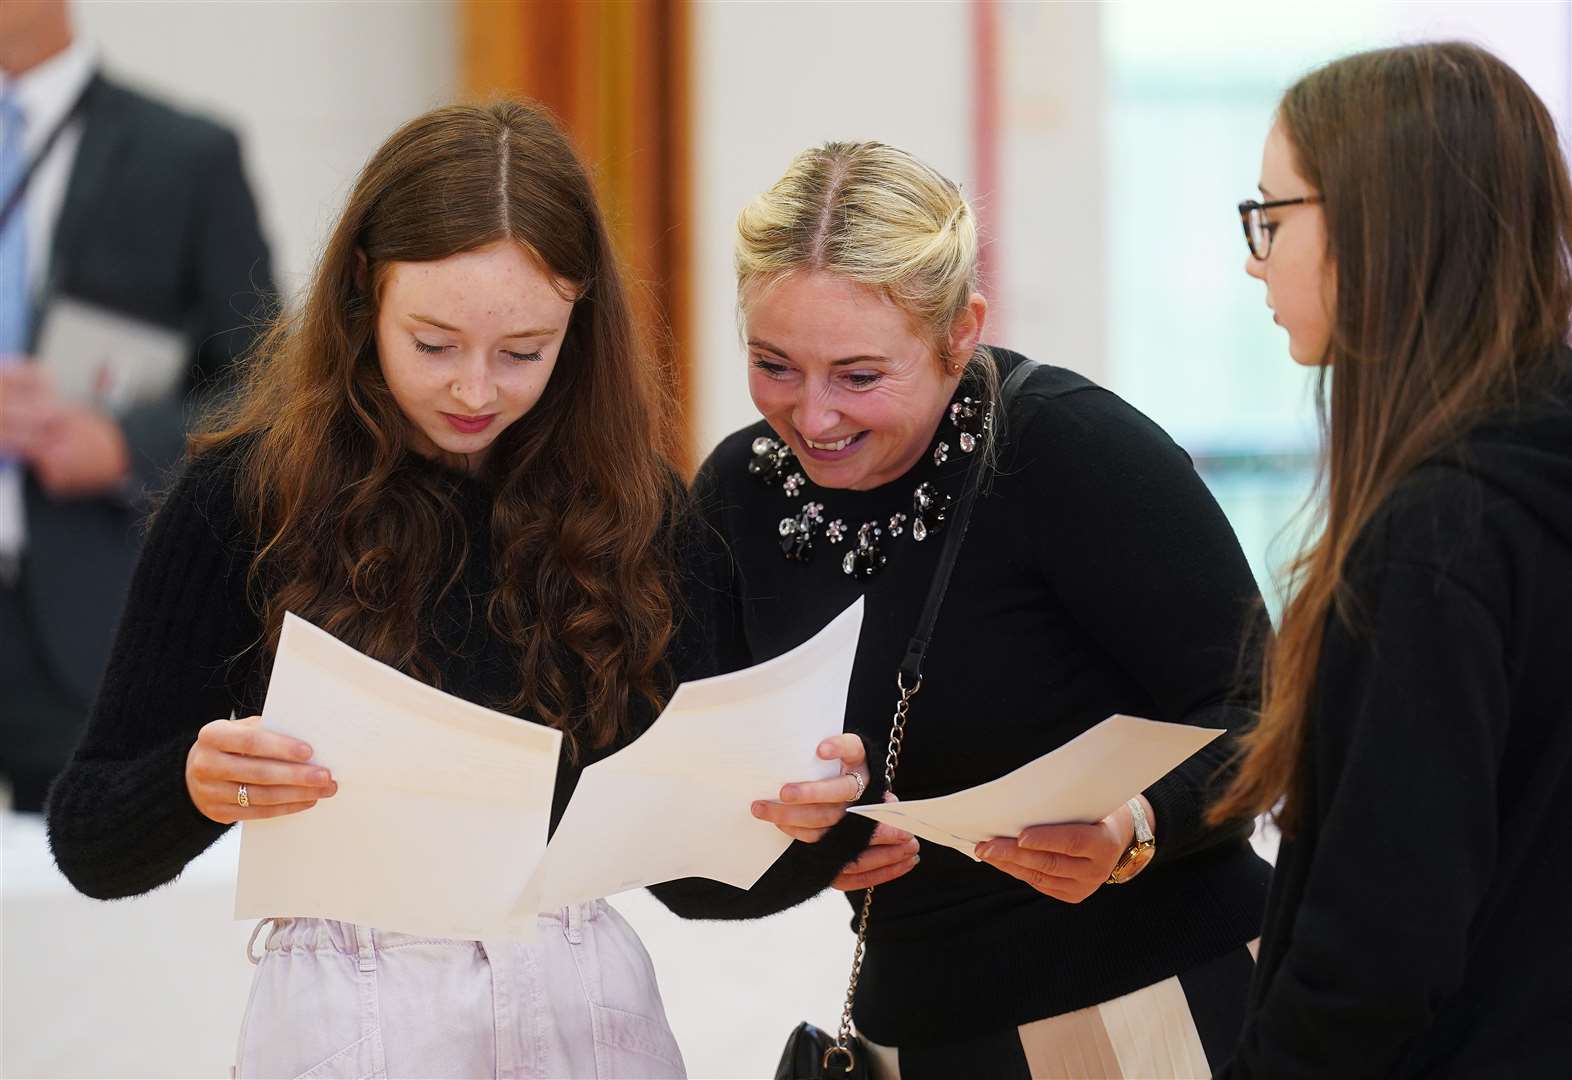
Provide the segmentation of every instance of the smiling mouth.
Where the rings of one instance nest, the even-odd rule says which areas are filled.
[[[854,455],[869,432],[865,430],[840,439],[824,441],[809,439],[800,432],[796,432],[803,444],[801,452],[805,458],[822,462],[835,462]]]
[[[813,449],[831,452],[841,451],[862,437],[867,432],[860,432],[835,441],[825,442],[816,441],[803,435],[805,444]]]

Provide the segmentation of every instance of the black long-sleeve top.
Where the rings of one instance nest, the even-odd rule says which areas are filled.
[[[894,790],[909,800],[956,791],[999,777],[1118,713],[1212,727],[1234,728],[1250,715],[1235,696],[1241,646],[1259,611],[1256,585],[1225,518],[1180,449],[1155,425],[1113,394],[1068,371],[1044,366],[1025,382],[1013,407],[1001,465],[977,505],[928,651],[921,692],[914,700]],[[1248,825],[1209,831],[1201,811],[1233,743],[1224,736],[1146,792],[1156,812],[1157,858],[1134,882],[1101,888],[1081,905],[1068,905],[950,849],[927,846],[915,870],[877,890],[855,1010],[859,1030],[877,1042],[896,1045],[930,1042],[937,1032],[1010,1026],[1100,1002],[1168,977],[1249,941],[1257,933],[1269,870],[1247,845]],[[896,695],[895,676],[932,578],[943,534],[916,543],[909,523],[881,542],[888,565],[870,580],[849,577],[840,563],[861,522],[912,512],[913,488],[924,479],[957,495],[967,460],[946,420],[950,457],[941,465],[926,455],[909,474],[871,491],[821,490],[808,483],[793,495],[748,473],[753,441],[770,432],[760,423],[726,438],[699,471],[694,496],[713,542],[692,602],[719,670],[732,670],[773,657],[801,643],[862,594],[866,611],[846,708],[845,727],[863,737],[877,781]],[[655,888],[665,904],[688,917],[750,917],[785,908],[822,890],[867,839],[871,824],[852,815],[817,845],[797,843],[750,892],[692,879]],[[810,564],[783,558],[779,523],[809,501],[822,502],[824,521],[844,520],[849,538],[835,546],[821,533]],[[1021,360],[1016,354],[994,350],[1005,373]]]
[[[185,789],[185,760],[201,726],[214,719],[260,713],[270,667],[258,645],[262,629],[247,599],[246,575],[255,550],[233,501],[236,452],[220,449],[190,461],[162,504],[143,549],[88,728],[69,764],[51,788],[47,808],[48,835],[57,864],[73,885],[87,896],[109,899],[137,895],[170,881],[228,828],[198,813]],[[409,455],[401,481],[445,489],[459,511],[449,527],[462,528],[469,542],[461,583],[427,614],[423,635],[446,692],[499,709],[517,690],[517,659],[485,623],[485,600],[495,586],[490,547],[491,492],[485,482]],[[581,744],[578,756],[560,755],[550,822],[555,829],[584,767],[614,751],[617,745],[597,749]],[[649,707],[634,703],[633,729],[642,730],[654,719]]]
[[[1560,1077],[1572,1073],[1572,942],[1563,925],[1572,907],[1572,861],[1566,856],[1565,816],[1572,803],[1572,398],[1570,391],[1557,403],[1475,431],[1463,448],[1411,474],[1360,538],[1351,559],[1353,614],[1329,618],[1311,706],[1300,826],[1279,851],[1242,1043],[1225,1077],[1501,1076]]]

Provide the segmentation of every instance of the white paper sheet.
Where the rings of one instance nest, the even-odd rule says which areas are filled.
[[[68,400],[90,404],[117,414],[135,405],[180,391],[191,350],[186,334],[63,295],[50,302],[35,352],[41,364],[50,373],[57,393]]]
[[[864,614],[861,597],[811,639],[787,653],[752,668],[681,685],[656,723],[629,747],[585,769],[538,874],[538,888],[548,907],[576,903],[675,878],[699,876],[749,888],[789,846],[791,840],[773,825],[750,815],[752,800],[777,798],[783,783],[838,775],[841,762],[818,759],[815,748],[825,738],[842,732],[847,694]]]
[[[544,851],[561,737],[558,731],[492,711],[427,686],[358,652],[307,622],[289,614],[286,618],[263,712],[264,726],[304,740],[314,748],[314,761],[332,770],[340,790],[306,812],[243,823],[235,917],[313,916],[413,933],[476,939],[493,936],[532,939],[539,906],[528,885]]]
[[[931,842],[954,848],[975,859],[976,844],[998,837],[1013,837],[1034,824],[1097,823],[1220,735],[1224,730],[1165,723],[1116,714],[1056,749],[998,779],[947,796],[856,807],[851,811],[888,823]]]

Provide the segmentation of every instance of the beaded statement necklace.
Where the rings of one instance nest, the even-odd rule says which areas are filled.
[[[895,540],[905,535],[909,521],[912,540],[919,543],[941,532],[949,517],[955,497],[924,480],[913,491],[911,514],[896,512],[885,521],[867,520],[855,529],[855,540],[840,559],[843,573],[858,578],[871,578],[887,564],[887,556],[881,545],[886,535]],[[778,527],[781,551],[786,559],[804,564],[812,562],[820,536],[832,549],[849,542],[850,530],[842,518],[825,521],[825,504],[811,499],[780,520]],[[779,486],[788,500],[795,500],[812,486],[799,467],[794,450],[777,438],[762,436],[752,442],[748,473],[768,486]],[[987,402],[967,396],[949,404],[944,421],[956,429],[955,439],[961,453],[973,454],[992,431],[993,411]],[[936,467],[948,462],[951,450],[942,427],[930,454]]]

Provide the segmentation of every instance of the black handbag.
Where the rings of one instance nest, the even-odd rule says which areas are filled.
[[[834,1077],[838,1080],[870,1080],[871,1076],[863,1047],[855,1035],[849,1036],[852,1044],[843,1059],[840,1053],[841,1047],[837,1037],[804,1020],[789,1035],[775,1074],[776,1080],[817,1080]]]
[[[852,1030],[853,1003],[865,952],[866,936],[874,888],[864,891],[849,982],[838,1034],[833,1035],[805,1021],[790,1033],[775,1073],[775,1080],[870,1080],[869,1054]],[[923,659],[966,531],[982,477],[986,452],[977,452],[968,465],[963,488],[918,625],[897,674],[898,701],[895,708],[885,762],[885,791],[893,791],[894,772],[899,760],[911,700],[921,688]],[[1017,390],[1039,364],[1024,359],[1002,384],[998,420],[1001,425]],[[995,423],[986,428],[990,440],[998,433]]]

